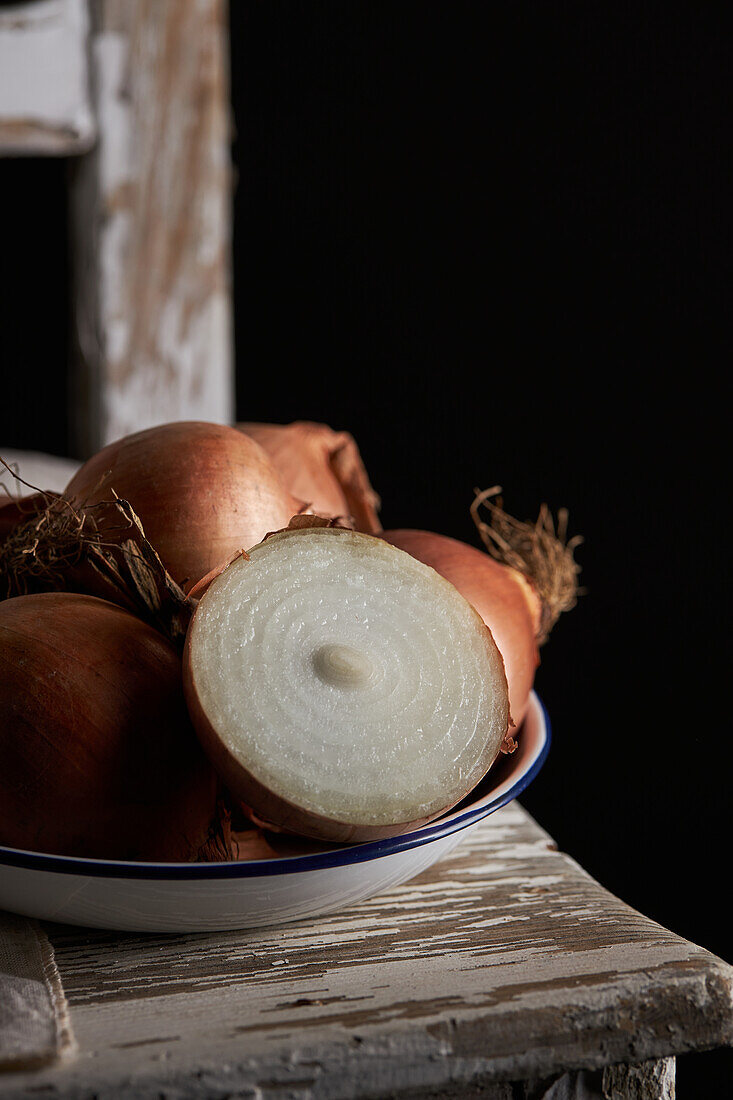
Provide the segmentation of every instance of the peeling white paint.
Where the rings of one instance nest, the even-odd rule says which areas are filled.
[[[573,1100],[589,1096],[576,1070],[610,1067],[623,1076],[619,1063],[646,1063],[643,1074],[660,1079],[659,1090],[642,1093],[651,1100],[671,1100],[672,1055],[733,1040],[733,967],[651,921],[608,893],[571,859],[547,846],[547,837],[515,803],[490,816],[454,850],[417,879],[335,913],[275,929],[173,936],[129,935],[57,928],[51,932],[82,1058],[65,1069],[4,1077],[8,1099],[42,1094],[55,1098],[96,1094],[123,1099],[158,1093],[193,1100],[229,1095],[298,1100],[349,1100],[444,1090],[446,1097],[479,1079],[487,1100],[507,1098],[497,1082],[558,1078],[558,1088],[545,1095]],[[625,1075],[640,1079],[643,1071],[633,1068]]]
[[[113,26],[102,23],[92,43],[93,92],[100,131],[99,144],[83,163],[78,192],[90,199],[75,205],[75,222],[89,260],[81,281],[76,305],[79,340],[94,401],[91,412],[100,420],[88,426],[86,451],[129,433],[171,420],[195,419],[232,424],[235,412],[230,261],[231,237],[231,183],[227,89],[220,73],[226,66],[226,42],[221,22],[222,0],[180,0],[176,7],[116,6]]]
[[[89,20],[87,0],[38,0],[33,2],[0,7],[0,153],[69,154],[88,148],[94,140],[96,129],[90,100],[87,49]]]

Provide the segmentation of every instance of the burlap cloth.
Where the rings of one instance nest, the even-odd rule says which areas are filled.
[[[51,945],[37,922],[0,911],[0,1071],[45,1065],[70,1054],[75,1050],[66,1001]],[[0,447],[0,455],[29,483],[51,491],[61,491],[80,464],[74,460],[32,452]],[[0,506],[12,497],[32,491],[18,483],[4,466],[0,466]]]
[[[0,911],[0,1071],[16,1070],[39,1067],[72,1055],[76,1049],[66,1000],[51,944],[37,921]]]

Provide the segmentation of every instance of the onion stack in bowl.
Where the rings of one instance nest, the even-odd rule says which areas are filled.
[[[473,512],[489,554],[436,533],[382,529],[376,495],[352,435],[302,421],[292,425],[242,423],[237,428],[191,421],[159,426],[112,443],[84,464],[61,495],[37,491],[5,510],[0,527],[0,656],[7,674],[0,700],[0,843],[58,853],[147,860],[229,859],[236,857],[228,815],[244,813],[261,827],[345,844],[396,835],[437,818],[475,788],[501,751],[512,751],[533,682],[540,646],[559,611],[573,605],[576,589],[572,541],[543,524],[520,525],[504,514],[493,490],[476,499],[492,513],[488,525]],[[542,581],[562,575],[563,602]]]

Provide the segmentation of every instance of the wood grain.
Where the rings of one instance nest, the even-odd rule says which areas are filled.
[[[463,840],[453,854],[412,881],[350,909],[272,930],[173,936],[121,935],[55,926],[49,927],[82,1055],[73,1067],[5,1081],[9,1096],[31,1096],[31,1086],[55,1096],[72,1096],[76,1090],[123,1097],[164,1089],[165,1096],[374,1097],[445,1090],[510,1081],[544,1081],[594,1072],[618,1063],[654,1063],[682,1052],[733,1042],[733,967],[633,910],[596,883],[515,803],[491,816]],[[673,1072],[656,1068],[660,1091]]]
[[[149,0],[94,0],[91,54],[93,99],[100,137],[93,151],[77,162],[71,190],[76,269],[75,290],[76,394],[75,451],[83,458],[113,439],[157,423],[187,418],[231,423],[234,409],[230,289],[231,187],[227,6],[223,0],[177,0],[172,4]]]

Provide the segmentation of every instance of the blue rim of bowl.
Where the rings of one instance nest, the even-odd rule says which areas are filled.
[[[429,843],[466,828],[518,797],[534,779],[545,762],[551,744],[551,726],[545,706],[533,691],[533,699],[538,704],[544,724],[544,738],[536,757],[514,783],[496,798],[451,815],[419,830],[385,839],[303,855],[287,856],[261,860],[214,863],[146,863],[127,861],[109,861],[39,853],[0,846],[0,864],[34,870],[99,877],[145,880],[214,880],[257,877],[305,872],[354,864],[402,852]]]

